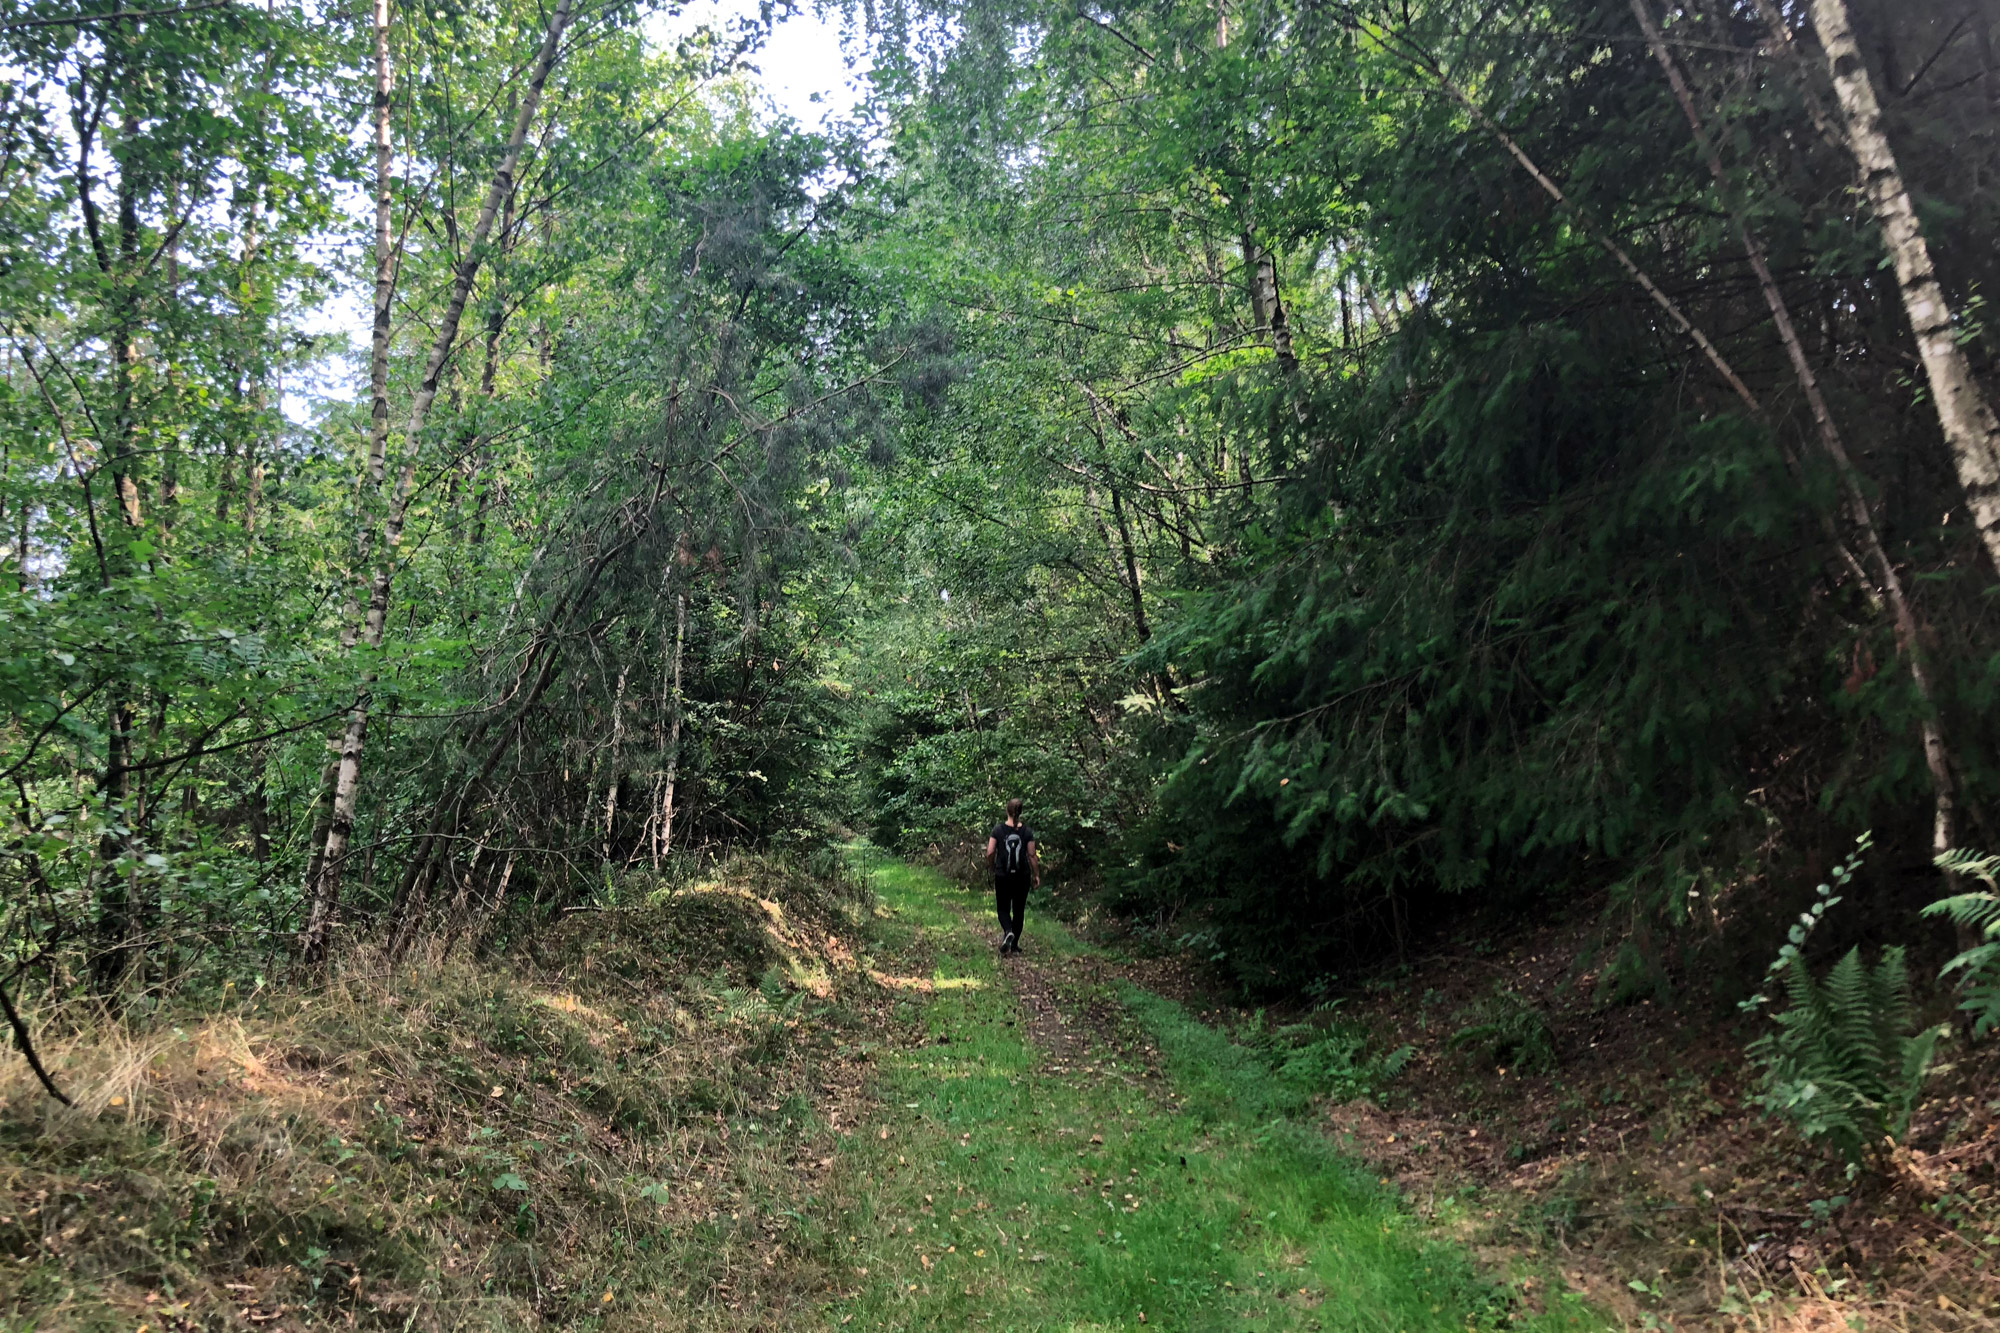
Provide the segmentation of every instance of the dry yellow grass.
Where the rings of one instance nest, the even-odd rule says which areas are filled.
[[[830,887],[783,866],[743,860],[705,884],[631,911],[574,915],[538,945],[538,958],[422,959],[393,974],[361,956],[314,989],[178,1000],[141,1022],[42,1014],[44,1060],[77,1103],[72,1110],[48,1099],[18,1056],[0,1063],[0,1329],[386,1328],[735,1328],[773,1325],[825,1298],[833,1278],[815,1254],[822,1222],[837,1205],[824,1180],[833,1121],[852,1123],[878,996],[848,940],[868,909],[854,885]]]

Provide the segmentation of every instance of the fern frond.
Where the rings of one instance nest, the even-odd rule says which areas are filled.
[[[2000,882],[2000,855],[1985,855],[1959,850],[1937,857],[1937,864],[1948,873],[1969,875],[1985,883],[1988,890],[1954,895],[1934,902],[1923,909],[1923,915],[1946,917],[1962,931],[1975,931],[1982,942],[1956,955],[1941,969],[1940,978],[1959,972],[1958,984],[1964,995],[1960,1009],[1974,1015],[1974,1037],[1983,1037],[2000,1025]]]
[[[1974,1037],[1984,1037],[2000,1025],[2000,983],[1982,983],[1965,986],[1966,997],[1959,1006],[1962,1011],[1975,1015]]]
[[[1940,978],[1960,970],[1966,971],[1969,978],[1992,973],[2000,966],[2000,943],[1987,943],[1967,950],[1950,959],[1940,971]]]
[[[1977,891],[1952,896],[1933,902],[1921,910],[1924,916],[1947,916],[1953,924],[1963,928],[1979,930],[1989,938],[2000,934],[2000,893]]]
[[[1968,849],[1955,849],[1941,854],[1934,859],[1934,864],[1948,875],[1963,875],[1981,880],[1991,888],[2000,888],[2000,855],[1982,853]]]
[[[1896,1096],[1888,1126],[1890,1136],[1900,1141],[1906,1133],[1925,1081],[1930,1073],[1938,1042],[1949,1032],[1947,1027],[1939,1025],[1924,1030],[1903,1043],[1902,1064],[1899,1078],[1895,1086]]]
[[[1795,953],[1790,956],[1783,973],[1783,982],[1792,1008],[1801,1010],[1811,1008],[1819,997],[1819,992],[1802,956]]]
[[[1867,1090],[1880,1089],[1886,1073],[1876,1020],[1876,987],[1857,945],[1833,965],[1823,983],[1831,1033],[1827,1054],[1838,1061],[1847,1080]]]
[[[1903,1035],[1912,1029],[1919,1018],[1912,999],[1905,951],[1902,946],[1892,946],[1884,950],[1871,979],[1871,1003],[1880,1041],[1886,1046],[1903,1039]]]

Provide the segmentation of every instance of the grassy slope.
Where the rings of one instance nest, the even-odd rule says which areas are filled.
[[[372,977],[354,969],[309,992],[290,988],[179,1006],[153,1019],[94,1026],[49,1044],[47,1053],[80,1105],[70,1113],[43,1098],[17,1059],[0,1075],[0,1331],[59,1330],[377,1329],[737,1330],[811,1323],[836,1287],[822,1245],[844,1203],[828,1189],[829,1111],[854,1104],[879,1037],[878,996],[845,947],[866,920],[866,901],[788,866],[746,859],[723,868],[714,883],[629,912],[578,915],[545,935],[540,954],[435,963]]]
[[[852,1146],[845,1164],[857,1210],[846,1222],[859,1289],[833,1313],[858,1328],[923,1329],[979,1324],[1004,1329],[1073,1330],[1139,1326],[1193,1330],[1364,1330],[1394,1333],[1500,1327],[1560,1330],[1601,1327],[1596,1314],[1570,1301],[1533,1314],[1475,1272],[1462,1252],[1427,1242],[1392,1196],[1306,1126],[1271,1115],[1293,1101],[1261,1062],[1161,998],[1128,989],[1122,1000],[1160,1048],[1182,1109],[1128,1082],[1086,1072],[1048,1073],[1028,1041],[987,939],[954,905],[965,893],[933,873],[894,863],[873,870],[874,887],[896,913],[885,941],[891,953],[934,952],[932,998],[922,1016],[930,1041],[901,1049],[884,1072],[885,1123]],[[1034,947],[1057,966],[1081,947],[1050,923],[1030,922]]]
[[[1259,1060],[1154,995],[1093,995],[1095,1010],[1143,1030],[1164,1078],[1136,1079],[1127,1049],[1056,1061],[1028,1044],[1023,1011],[958,889],[934,874],[891,863],[873,875],[889,914],[791,868],[744,861],[709,886],[630,912],[583,916],[545,940],[542,954],[350,978],[312,993],[268,992],[50,1046],[81,1109],[65,1112],[39,1096],[17,1061],[0,1072],[0,1330],[447,1329],[703,1330],[796,1329],[1347,1329],[1402,1333],[1509,1327],[1559,1333],[1598,1327],[1590,1310],[1525,1311],[1451,1248],[1428,1243],[1394,1198],[1293,1115],[1304,1106]],[[1054,970],[1080,946],[1036,920],[1036,963]]]

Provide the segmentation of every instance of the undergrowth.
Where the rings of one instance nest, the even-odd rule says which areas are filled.
[[[1511,1066],[1521,1073],[1546,1073],[1556,1069],[1557,1055],[1553,1030],[1546,1015],[1517,991],[1497,985],[1492,994],[1474,1003],[1468,1014],[1472,1021],[1454,1033],[1448,1044],[1453,1048],[1471,1050],[1487,1064],[1503,1068]]]
[[[199,1004],[183,998],[142,1023],[81,1023],[44,1053],[78,1103],[71,1111],[46,1098],[18,1060],[0,1078],[0,1326],[12,1330],[246,1327],[635,1329],[732,1327],[775,1319],[817,1301],[826,1285],[822,1104],[829,1071],[858,1056],[854,936],[870,905],[858,881],[820,879],[785,863],[740,859],[704,883],[623,911],[575,914],[543,937],[536,955],[426,963],[386,975],[357,960],[313,992],[258,992]]]
[[[1762,1071],[1761,1103],[1767,1114],[1786,1118],[1807,1141],[1824,1141],[1837,1150],[1854,1172],[1865,1164],[1883,1169],[1905,1135],[1946,1028],[1921,1026],[1901,946],[1885,948],[1873,968],[1866,964],[1857,945],[1817,978],[1805,959],[1807,943],[1858,868],[1870,842],[1864,834],[1853,853],[1816,892],[1816,902],[1790,927],[1788,940],[1767,972],[1767,979],[1781,983],[1789,1004],[1771,1016],[1776,1027],[1749,1045],[1749,1055]],[[1745,1012],[1755,1013],[1770,1001],[1760,993],[1739,1004]]]

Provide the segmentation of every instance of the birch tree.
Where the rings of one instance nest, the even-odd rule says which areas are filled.
[[[1849,148],[1857,165],[1860,183],[1875,212],[1894,269],[1903,306],[1918,347],[1932,403],[1964,495],[1965,502],[1991,561],[2000,570],[2000,421],[1985,396],[1958,341],[1954,313],[1937,278],[1925,236],[1883,125],[1882,113],[1868,68],[1854,35],[1845,0],[1812,0],[1811,10],[1837,98]]]
[[[460,322],[487,250],[489,238],[504,201],[511,196],[528,132],[533,124],[571,16],[571,0],[557,0],[504,148],[469,237],[412,400],[404,432],[404,459],[387,510],[364,611],[357,625],[350,626],[351,639],[374,651],[382,646],[398,554],[421,458],[424,429],[439,390],[440,377],[456,345]],[[302,955],[308,959],[323,958],[339,898],[343,864],[353,832],[365,741],[371,709],[369,671],[351,710],[341,740],[323,845],[314,852],[313,880],[307,886],[309,909],[299,942]],[[385,438],[386,420],[371,413],[370,474],[378,477],[383,465],[377,442]],[[378,329],[385,300],[378,249]],[[382,245],[382,211],[378,194],[377,244]],[[378,108],[385,78],[378,63]],[[385,0],[378,0],[378,22],[386,10]],[[385,38],[377,35],[378,61]],[[378,137],[378,164],[384,152]]]
[[[1876,587],[1869,592],[1876,607],[1888,607],[1897,648],[1923,708],[1918,724],[1933,795],[1932,850],[1937,856],[1952,849],[1956,839],[1957,795],[1952,756],[1940,715],[1938,692],[1915,613],[1901,574],[1883,544],[1864,481],[1848,450],[1795,325],[1789,305],[1747,217],[1688,85],[1646,0],[1631,0],[1631,7],[1656,62],[1660,65],[1737,233],[1796,382],[1809,407],[1820,448],[1834,468],[1843,494],[1843,512],[1856,535]]]

